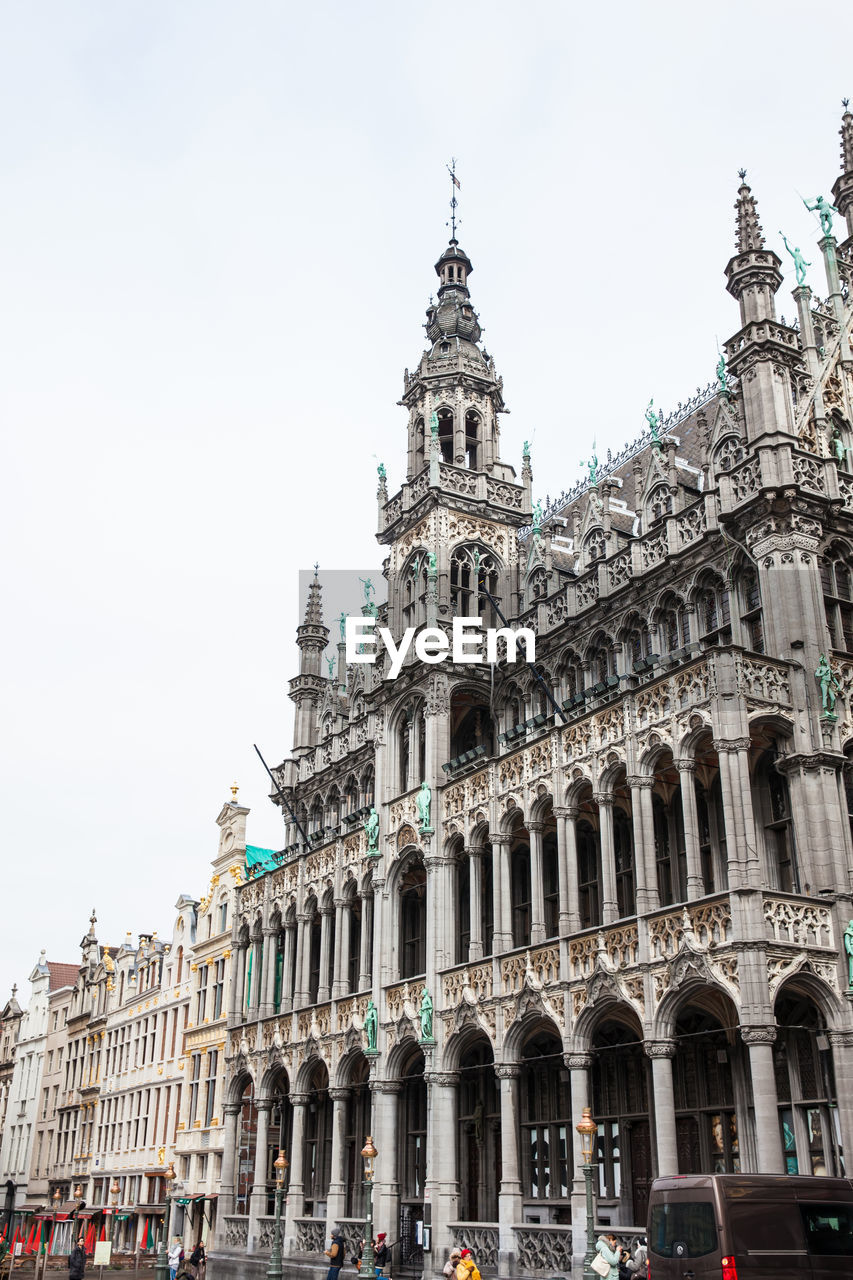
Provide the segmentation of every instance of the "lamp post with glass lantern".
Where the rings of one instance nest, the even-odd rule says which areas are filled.
[[[362,1257],[361,1276],[368,1280],[375,1280],[375,1254],[373,1240],[373,1203],[374,1162],[378,1153],[372,1141],[372,1136],[367,1136],[364,1148],[360,1153],[364,1162],[366,1194],[365,1237]]]
[[[581,1121],[576,1127],[581,1139],[582,1154],[584,1162],[583,1168],[586,1192],[587,1246],[584,1258],[584,1280],[594,1280],[595,1273],[590,1265],[595,1254],[594,1243],[594,1220],[592,1176],[593,1172],[592,1158],[593,1142],[598,1127],[591,1117],[591,1109],[584,1106]]]
[[[42,1276],[46,1275],[51,1242],[55,1233],[56,1218],[62,1199],[62,1193],[58,1185],[51,1198],[52,1204],[51,1227],[47,1242],[44,1248],[43,1255]]]
[[[276,1181],[275,1194],[275,1214],[274,1231],[270,1261],[267,1271],[267,1280],[281,1280],[282,1274],[282,1256],[280,1226],[282,1200],[284,1187],[285,1172],[288,1167],[288,1163],[284,1150],[281,1150],[274,1164]]]
[[[116,1246],[117,1224],[118,1216],[117,1214],[118,1202],[121,1191],[117,1178],[115,1178],[109,1192],[112,1204],[112,1210],[113,1222],[111,1236],[111,1246],[113,1250]]]
[[[72,1233],[71,1248],[73,1249],[76,1243],[78,1217],[80,1209],[83,1204],[83,1191],[81,1183],[74,1186],[73,1199],[75,1203],[75,1207],[72,1218]]]
[[[169,1280],[168,1251],[168,1237],[170,1222],[171,1199],[170,1195],[171,1185],[176,1176],[173,1162],[171,1160],[163,1175],[166,1183],[165,1196],[165,1206],[164,1225],[154,1271],[155,1280]]]

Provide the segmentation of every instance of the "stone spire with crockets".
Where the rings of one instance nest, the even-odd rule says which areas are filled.
[[[853,115],[849,108],[849,99],[843,99],[844,111],[840,128],[842,172],[832,188],[833,201],[840,214],[846,218],[848,237],[853,238]]]
[[[775,253],[766,247],[763,232],[759,221],[756,201],[746,180],[746,170],[739,170],[741,181],[735,205],[737,237],[735,255],[726,266],[727,289],[740,303],[741,323],[745,326],[756,321],[775,319],[775,294],[782,282],[781,261]]]

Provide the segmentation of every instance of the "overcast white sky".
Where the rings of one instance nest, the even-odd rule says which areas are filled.
[[[2,629],[4,854],[0,996],[25,979],[43,946],[52,960],[74,962],[94,904],[102,942],[170,925],[179,892],[203,893],[216,847],[215,818],[236,776],[253,843],[281,847],[281,832],[252,743],[277,763],[291,742],[287,680],[296,672],[297,571],[318,560],[328,571],[380,563],[374,536],[377,459],[385,460],[392,493],[401,481],[406,446],[401,373],[420,358],[423,316],[447,234],[447,159],[459,158],[461,243],[473,260],[472,296],[506,387],[503,456],[518,464],[522,439],[532,438],[535,496],[573,484],[594,434],[601,454],[637,435],[650,394],[667,409],[713,376],[717,344],[737,329],[737,306],[724,291],[723,269],[732,251],[737,168],[746,165],[771,245],[780,227],[817,262],[817,226],[797,195],[827,194],[839,170],[840,98],[853,94],[850,4],[728,3],[713,5],[471,2],[426,6],[396,3],[8,0],[0,5],[0,344],[6,613]],[[780,311],[794,314],[786,254]]]

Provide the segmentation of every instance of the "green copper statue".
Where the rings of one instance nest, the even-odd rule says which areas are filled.
[[[430,420],[430,430],[433,441],[438,442],[438,437],[439,427],[437,413],[435,410],[431,413]]]
[[[532,530],[535,536],[541,534],[541,528],[543,517],[543,509],[541,499],[533,505],[532,520]]]
[[[421,1041],[433,1041],[433,1013],[434,1005],[427,988],[425,986],[420,1007]]]
[[[850,920],[844,934],[844,947],[848,960],[848,988],[853,991],[853,920]]]
[[[377,1043],[378,1017],[375,1005],[371,998],[368,1003],[365,1015],[363,1028],[367,1044],[366,1052],[373,1053],[377,1052]]]
[[[339,616],[338,620],[340,631],[340,639],[343,644],[345,640],[346,620],[347,616],[343,611]]]
[[[651,398],[645,412],[645,416],[649,424],[652,439],[652,443],[656,445],[660,443],[659,427],[660,419],[659,415],[654,412],[653,405],[653,398]]]
[[[378,854],[379,816],[375,807],[371,807],[370,812],[364,823],[364,830],[366,831],[368,839],[368,854]]]
[[[523,444],[523,448],[522,457],[526,459],[530,459],[530,441],[525,440]]]
[[[419,575],[421,558],[420,554],[416,554],[410,567],[410,571],[414,579],[417,580]]]
[[[384,482],[387,478],[387,474],[385,466],[383,463],[380,463],[377,468],[377,473],[379,477],[380,481]]]
[[[784,234],[780,232],[780,234],[787,250],[794,260],[796,278],[798,286],[804,285],[806,276],[806,268],[813,265],[805,260],[799,247],[791,248]]]
[[[427,781],[424,780],[416,798],[416,805],[420,823],[420,832],[427,833],[432,831],[430,824],[431,790]]]
[[[806,208],[810,211],[817,212],[820,219],[821,227],[824,236],[830,236],[832,232],[832,214],[839,211],[819,194],[813,204],[804,199],[803,202]]]
[[[330,679],[333,678],[334,672],[335,662],[335,658],[328,658],[327,661],[329,676]]]
[[[716,374],[719,385],[719,389],[722,394],[728,397],[729,393],[727,378],[725,359],[724,355],[720,353],[716,368]]]
[[[834,716],[837,697],[842,691],[841,685],[832,671],[830,664],[825,654],[821,654],[818,667],[815,672],[815,677],[819,684],[822,702],[823,716]]]
[[[597,455],[593,452],[591,459],[585,463],[581,461],[581,465],[586,465],[589,471],[588,482],[591,487],[596,487],[598,482],[598,462]]]
[[[435,552],[428,552],[427,565],[428,578],[435,579],[437,578],[437,558]]]

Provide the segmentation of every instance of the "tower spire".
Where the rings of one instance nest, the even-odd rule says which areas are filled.
[[[314,569],[314,575],[309,585],[306,611],[303,625],[310,625],[321,626],[323,622],[321,587],[318,576],[319,564],[315,562]]]
[[[456,174],[456,160],[454,156],[447,168],[451,181],[451,198],[450,202],[451,216],[450,224],[451,230],[451,243],[456,245],[456,211],[458,204],[456,194],[456,190],[461,188],[461,183]]]
[[[840,131],[842,171],[832,188],[833,201],[840,214],[846,218],[848,237],[853,237],[853,114],[850,110],[850,100],[846,98],[842,100],[843,112]]]
[[[739,169],[739,175],[741,182],[735,206],[737,216],[736,223],[737,232],[736,243],[737,254],[739,254],[763,248],[765,241],[762,229],[758,219],[756,202],[746,181],[746,169]]]

